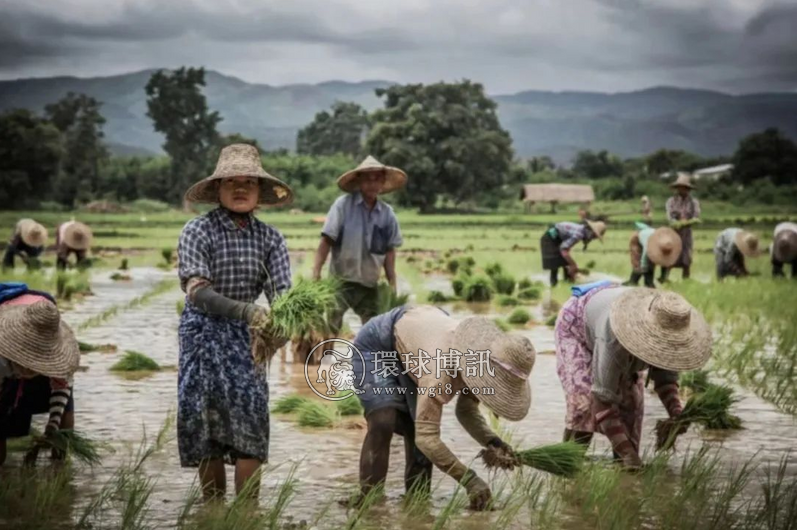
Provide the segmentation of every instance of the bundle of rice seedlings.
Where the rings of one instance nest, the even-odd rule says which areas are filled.
[[[124,356],[110,368],[111,371],[126,372],[149,371],[158,371],[162,368],[155,361],[142,353],[130,350],[127,350]]]
[[[499,276],[505,273],[502,264],[496,262],[488,264],[485,268],[485,273],[489,276],[493,278],[496,276]]]
[[[593,269],[596,267],[596,263],[595,260],[591,260],[587,262],[586,267],[588,269]]]
[[[26,267],[28,271],[36,271],[40,270],[43,266],[42,262],[37,258],[33,257],[29,257],[26,263]]]
[[[408,301],[409,297],[409,293],[399,294],[393,291],[393,290],[387,282],[380,282],[377,287],[377,314],[383,314],[398,306],[405,305]]]
[[[364,410],[360,401],[356,396],[339,401],[336,402],[338,413],[342,416],[354,416],[363,414]]]
[[[336,415],[334,410],[330,407],[311,401],[306,402],[298,408],[298,414],[297,418],[299,425],[304,427],[327,428],[332,427],[336,420]]]
[[[495,318],[493,321],[499,329],[500,329],[505,332],[511,331],[512,327],[507,321],[501,318]]]
[[[83,342],[78,342],[80,352],[85,353],[97,351],[106,352],[113,352],[117,350],[116,346],[112,344],[108,344],[96,345]]]
[[[33,448],[39,448],[52,449],[70,455],[77,460],[83,463],[91,466],[99,464],[102,461],[99,453],[99,445],[80,432],[68,429],[64,429],[55,431],[46,436],[38,436],[32,438]]]
[[[482,302],[489,301],[493,295],[493,289],[491,280],[485,276],[480,275],[469,278],[464,287],[464,298],[469,302]]]
[[[127,258],[123,258],[120,265],[119,270],[126,271],[128,270],[128,260]]]
[[[501,294],[510,295],[515,291],[515,278],[509,274],[501,272],[491,276],[493,283],[496,292]]]
[[[524,278],[519,281],[517,286],[519,291],[520,290],[524,290],[529,288],[533,286],[533,282],[529,279],[528,278]]]
[[[738,401],[732,388],[725,386],[708,383],[704,392],[696,393],[691,396],[687,402],[682,413],[677,419],[658,421],[655,429],[657,438],[656,449],[668,449],[674,446],[676,437],[675,433],[682,429],[688,424],[696,424],[708,429],[729,430],[742,429],[741,419],[729,412],[732,405]]]
[[[447,263],[447,268],[448,272],[452,274],[456,274],[459,269],[460,265],[460,261],[458,259],[454,258],[455,259],[449,259]]]
[[[287,414],[296,412],[301,406],[310,402],[308,398],[295,394],[290,394],[277,400],[271,410],[272,412],[282,414]]]
[[[531,467],[549,473],[561,476],[572,477],[580,471],[584,463],[585,451],[584,446],[576,442],[571,441],[542,446],[522,451],[515,452],[514,457],[494,448],[487,449],[480,453],[488,469],[497,468],[505,468],[512,464],[519,464]]]
[[[449,297],[443,293],[439,291],[430,291],[427,296],[427,301],[431,303],[444,303],[449,301]]]
[[[685,372],[679,375],[679,384],[682,389],[687,389],[693,392],[698,393],[705,392],[710,384],[708,380],[708,373],[703,370],[697,370],[695,371]]]
[[[131,281],[131,278],[132,279],[130,275],[117,272],[114,272],[110,277],[111,280],[116,281]]]
[[[161,252],[164,262],[168,264],[171,264],[173,259],[173,255],[174,249],[170,247],[165,247],[167,248],[163,248]]]
[[[499,306],[503,307],[507,307],[516,306],[520,304],[519,300],[517,298],[510,296],[503,295],[498,298],[497,302]]]
[[[540,288],[533,286],[522,289],[518,292],[517,297],[522,300],[539,300],[541,297],[541,293]]]
[[[462,296],[464,291],[465,285],[467,278],[461,275],[454,278],[451,283],[453,292],[457,296]]]
[[[526,309],[522,308],[516,308],[510,315],[508,318],[508,322],[512,324],[519,325],[524,325],[531,320],[531,315]]]

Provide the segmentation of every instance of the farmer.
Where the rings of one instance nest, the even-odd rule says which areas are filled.
[[[791,272],[792,278],[797,278],[797,223],[789,222],[785,222],[777,225],[774,231],[774,238],[771,250],[772,271],[773,277],[784,276],[784,265],[791,264]]]
[[[330,318],[331,332],[336,333],[341,329],[344,312],[350,307],[364,323],[377,314],[377,286],[383,267],[388,283],[395,292],[396,286],[395,249],[403,243],[397,219],[391,206],[380,200],[377,196],[400,189],[406,184],[407,176],[401,169],[384,165],[369,155],[358,167],[345,173],[338,178],[338,187],[348,194],[338,198],[329,210],[322,232],[314,263],[313,277],[318,280],[321,276],[321,270],[331,249],[330,274],[343,280],[339,308]]]
[[[606,228],[604,221],[596,221],[586,220],[582,223],[564,222],[557,223],[549,228],[543,235],[541,239],[542,268],[550,271],[550,282],[552,287],[558,284],[558,269],[563,267],[567,280],[574,281],[578,270],[577,265],[571,254],[571,248],[580,241],[584,243],[584,249],[593,239],[599,239],[602,243]]]
[[[681,240],[677,233],[669,227],[662,227],[654,229],[643,223],[636,223],[637,229],[632,235],[629,242],[629,250],[631,259],[632,271],[631,276],[626,285],[638,285],[640,278],[644,278],[645,287],[654,288],[655,266],[667,267],[671,266],[678,260],[681,250]]]
[[[721,280],[728,276],[741,277],[750,275],[745,263],[745,257],[758,257],[760,253],[758,237],[753,233],[737,228],[728,228],[719,233],[714,246],[717,278]]]
[[[689,279],[693,250],[693,241],[691,224],[698,221],[701,214],[699,201],[691,195],[692,186],[690,180],[689,173],[679,172],[676,181],[670,186],[676,190],[675,195],[669,198],[666,203],[666,215],[671,225],[678,233],[682,242],[681,256],[673,267],[682,267],[682,279]],[[662,267],[659,283],[666,283],[670,268]]]
[[[661,422],[662,430],[669,436],[676,436],[686,429],[673,421],[683,412],[678,393],[678,371],[692,370],[704,366],[711,352],[711,330],[700,313],[678,294],[642,288],[621,287],[605,281],[572,288],[575,294],[561,309],[555,328],[557,371],[566,396],[565,439],[589,445],[594,432],[601,432],[608,437],[616,456],[627,467],[632,469],[641,467],[640,441],[644,409],[644,370],[648,370],[656,391],[671,419]]]
[[[39,257],[44,249],[47,239],[47,230],[40,224],[31,219],[22,219],[16,224],[14,232],[5,253],[3,260],[3,268],[13,268],[15,264],[15,256],[19,256],[24,263],[28,264],[30,259]]]
[[[235,465],[235,485],[237,494],[267,459],[269,442],[268,386],[263,366],[254,362],[248,326],[267,310],[253,303],[263,292],[270,303],[291,286],[291,271],[285,239],[279,231],[257,219],[253,213],[258,205],[282,205],[291,202],[294,193],[286,184],[264,171],[257,148],[246,144],[233,144],[222,149],[214,173],[191,187],[185,194],[186,202],[220,204],[217,208],[188,222],[181,233],[178,248],[180,285],[187,295],[179,326],[178,416],[177,421],[179,451],[182,467],[199,467],[199,477],[205,500],[223,497],[226,487],[224,463]]]
[[[455,408],[457,420],[482,447],[492,447],[507,456],[513,456],[512,449],[492,431],[478,409],[480,402],[498,416],[515,422],[526,417],[531,401],[531,393],[528,380],[536,354],[531,342],[523,337],[505,334],[485,317],[470,317],[458,322],[439,308],[431,306],[401,306],[370,320],[360,331],[354,341],[365,362],[355,355],[352,362],[357,383],[364,377],[359,397],[364,407],[367,430],[360,457],[361,497],[386,479],[392,434],[397,433],[404,437],[405,455],[405,486],[408,492],[413,487],[429,492],[432,463],[462,484],[469,494],[472,509],[482,510],[488,505],[491,495],[488,485],[454,455],[441,439],[440,425],[444,406],[458,396]],[[385,390],[405,388],[404,394]],[[461,356],[455,352],[468,352]]]
[[[86,261],[87,250],[91,247],[92,233],[88,226],[73,219],[60,225],[56,232],[56,240],[57,268],[63,270],[67,267],[70,254],[74,253],[76,257],[76,265],[79,266]]]
[[[29,436],[33,414],[50,413],[45,429],[46,436],[60,429],[71,429],[74,425],[74,405],[72,395],[71,379],[79,364],[79,347],[71,329],[61,319],[53,298],[46,293],[29,290],[24,283],[0,283],[0,466],[6,459],[6,439]],[[26,463],[34,463],[38,454],[38,449],[32,449],[25,457]],[[59,459],[65,456],[54,451],[52,457]]]
[[[652,210],[651,203],[647,195],[643,195],[641,199],[641,212],[644,222],[649,224],[652,220]]]

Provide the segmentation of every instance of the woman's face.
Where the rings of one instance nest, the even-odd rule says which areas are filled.
[[[219,199],[222,206],[236,213],[248,213],[254,210],[258,204],[260,191],[259,182],[259,178],[240,176],[222,179],[219,186]]]
[[[359,186],[360,192],[364,197],[372,200],[375,199],[382,190],[386,181],[386,173],[383,171],[370,171],[360,173],[358,177],[360,181]]]

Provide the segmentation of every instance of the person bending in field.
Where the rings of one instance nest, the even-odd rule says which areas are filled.
[[[544,270],[550,270],[550,282],[552,287],[558,284],[558,271],[561,267],[565,272],[566,279],[574,282],[579,268],[571,254],[571,248],[579,242],[583,242],[585,249],[590,241],[598,238],[602,243],[606,228],[606,224],[602,221],[586,220],[582,223],[560,222],[552,226],[542,235],[541,242],[542,266]]]
[[[745,261],[745,257],[758,257],[760,253],[758,237],[753,233],[737,228],[728,228],[719,233],[714,246],[717,279],[721,280],[728,276],[740,277],[749,276]]]
[[[780,277],[784,276],[784,266],[790,264],[791,266],[791,278],[797,278],[797,223],[787,222],[776,225],[774,232],[774,239],[771,248],[771,253],[772,271],[773,277]]]
[[[595,432],[600,432],[608,437],[616,457],[629,469],[641,468],[640,443],[644,412],[644,371],[648,370],[656,391],[670,418],[659,425],[664,438],[673,438],[685,431],[687,427],[675,421],[683,410],[678,391],[678,372],[697,369],[706,363],[711,353],[712,337],[710,328],[700,313],[678,294],[644,288],[622,287],[610,282],[597,282],[573,288],[574,295],[563,305],[555,326],[557,373],[565,393],[566,411],[564,439],[589,445]]]
[[[87,252],[91,245],[92,237],[92,232],[88,226],[73,219],[60,225],[56,232],[56,239],[57,269],[62,270],[67,269],[70,254],[74,253],[76,257],[76,266],[80,266],[86,263],[87,256]]]
[[[669,227],[662,227],[654,229],[643,223],[636,223],[638,230],[633,233],[629,242],[629,251],[631,259],[632,271],[630,279],[625,285],[638,285],[640,278],[644,278],[644,283],[646,287],[654,288],[655,266],[670,267],[678,260],[681,250],[681,240],[677,233]]]
[[[6,460],[6,439],[26,436],[30,434],[32,415],[50,413],[44,434],[48,436],[59,429],[70,429],[74,427],[74,406],[72,394],[72,377],[79,364],[80,356],[78,343],[71,329],[62,321],[54,300],[49,294],[28,289],[26,285],[18,283],[0,283],[0,466]],[[38,449],[32,449],[24,458],[27,463],[34,464],[38,455]],[[53,451],[53,458],[64,459],[64,454]]]
[[[392,435],[396,432],[405,438],[405,489],[429,492],[432,464],[463,485],[469,495],[471,509],[485,510],[492,500],[488,484],[458,459],[441,439],[442,408],[456,398],[456,417],[472,438],[485,448],[492,447],[513,461],[514,452],[490,428],[479,410],[479,402],[501,418],[516,422],[526,417],[531,401],[531,392],[528,380],[535,361],[536,352],[528,338],[503,333],[489,318],[471,317],[458,322],[439,308],[431,306],[401,306],[368,321],[356,336],[354,344],[364,358],[354,355],[352,361],[356,382],[363,381],[358,396],[364,408],[367,430],[360,457],[361,500],[372,489],[386,480]],[[395,390],[405,388],[403,395]]]
[[[30,260],[37,258],[42,254],[47,240],[47,231],[41,224],[37,223],[31,219],[21,219],[16,225],[13,235],[5,252],[2,265],[4,269],[8,268],[13,269],[15,265],[15,257],[20,257],[25,264],[29,264]]]

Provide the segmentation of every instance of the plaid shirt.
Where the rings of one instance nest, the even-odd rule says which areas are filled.
[[[250,214],[247,226],[240,228],[223,208],[218,208],[188,222],[181,233],[178,248],[180,286],[185,291],[188,280],[194,277],[205,278],[211,282],[215,291],[222,295],[237,301],[254,302],[263,291],[270,304],[276,294],[280,294],[291,287],[291,271],[286,243],[282,234],[274,228],[260,221]]]
[[[574,246],[578,241],[588,241],[586,233],[586,227],[582,224],[570,222],[562,222],[554,224],[559,237],[562,241],[560,246],[560,250],[568,250]]]

